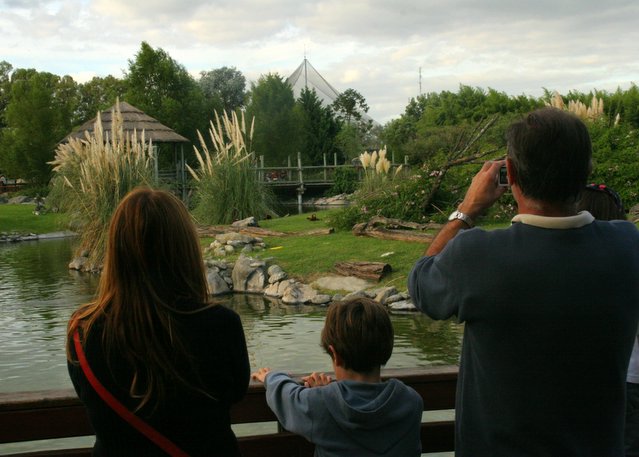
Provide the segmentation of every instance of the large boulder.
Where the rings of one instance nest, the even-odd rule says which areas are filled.
[[[233,286],[234,291],[238,292],[257,293],[263,293],[265,287],[267,283],[267,279],[266,266],[265,262],[242,255],[236,261],[232,272]]]
[[[209,291],[210,295],[215,296],[227,294],[231,292],[231,290],[229,286],[217,268],[212,268],[207,270],[207,282],[209,287]]]
[[[278,265],[274,264],[269,267],[267,271],[268,275],[268,280],[269,284],[273,284],[284,280],[288,277],[287,273]]]

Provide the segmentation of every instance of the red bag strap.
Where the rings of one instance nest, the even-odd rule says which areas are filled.
[[[175,457],[188,457],[187,453],[183,451],[171,441],[143,420],[130,411],[105,388],[96,377],[89,366],[80,341],[79,330],[76,328],[73,336],[76,353],[81,367],[85,376],[93,388],[104,401],[111,408],[122,418],[169,455]]]

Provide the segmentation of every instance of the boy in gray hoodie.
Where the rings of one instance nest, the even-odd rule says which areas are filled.
[[[349,301],[334,303],[329,307],[321,337],[322,346],[332,359],[336,382],[323,373],[313,373],[303,379],[303,386],[284,373],[262,368],[251,375],[254,379],[265,383],[267,403],[285,429],[304,437],[315,444],[315,457],[359,456],[412,457],[421,455],[420,429],[423,406],[421,395],[395,378],[382,383],[380,375],[381,368],[391,356],[394,342],[394,332],[387,310],[377,302],[366,298],[358,298]]]

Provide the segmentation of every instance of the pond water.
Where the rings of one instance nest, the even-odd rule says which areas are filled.
[[[74,239],[61,239],[0,245],[0,391],[7,392],[67,388],[72,387],[67,374],[64,344],[66,324],[72,312],[78,305],[91,299],[97,287],[97,276],[68,270],[67,266],[73,250]],[[316,370],[331,371],[330,358],[322,351],[319,344],[326,308],[314,306],[287,306],[264,299],[260,296],[239,294],[223,298],[224,304],[240,314],[244,326],[252,369],[264,366],[299,373]],[[462,332],[462,326],[452,321],[434,321],[419,313],[404,313],[392,315],[396,335],[394,352],[386,367],[423,367],[431,365],[458,363]]]

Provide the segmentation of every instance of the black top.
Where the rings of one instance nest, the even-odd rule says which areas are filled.
[[[234,311],[218,305],[201,312],[189,315],[175,315],[176,327],[186,334],[185,343],[192,357],[185,362],[186,371],[196,369],[202,381],[216,400],[180,385],[169,386],[167,397],[154,411],[147,406],[135,413],[191,456],[237,456],[239,452],[236,439],[231,429],[229,410],[231,405],[244,397],[248,386],[250,370],[244,333],[239,316]],[[68,364],[69,374],[79,397],[87,408],[89,416],[96,433],[96,440],[93,451],[93,456],[165,456],[164,452],[125,421],[105,404],[86,379],[79,364]],[[98,323],[93,329],[84,348],[88,362],[97,379],[120,401],[133,412],[136,404],[127,393],[133,372],[126,362],[116,354],[108,365],[101,343],[101,327]]]

